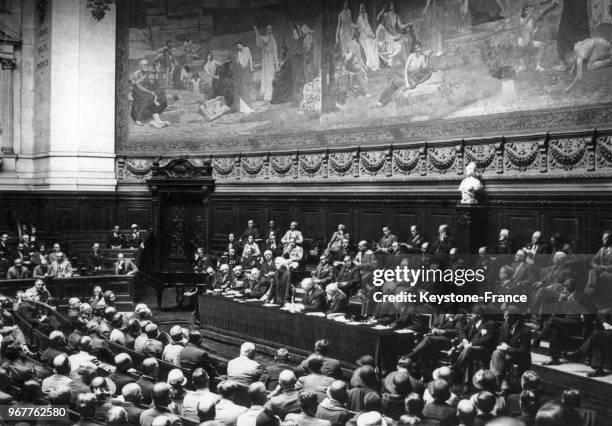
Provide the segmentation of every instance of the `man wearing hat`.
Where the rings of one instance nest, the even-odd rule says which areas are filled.
[[[126,239],[126,246],[133,249],[144,249],[144,244],[141,237],[139,229],[137,224],[131,224],[131,232]]]
[[[433,381],[429,384],[428,389],[434,400],[430,403],[426,404],[423,410],[423,414],[426,419],[437,421],[442,425],[450,425],[455,423],[456,410],[445,402],[451,397],[449,385],[445,380],[439,379]]]
[[[170,398],[172,402],[173,407],[173,411],[177,413],[182,413],[183,409],[183,402],[186,395],[192,392],[184,390],[188,380],[184,375],[182,370],[178,369],[174,369],[169,372],[167,378],[167,382],[171,387]]]

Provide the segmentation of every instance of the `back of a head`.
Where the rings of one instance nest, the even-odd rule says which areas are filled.
[[[53,362],[53,366],[57,374],[64,375],[68,375],[71,370],[71,366],[67,355],[62,353],[54,357]]]
[[[476,405],[479,410],[485,413],[491,413],[495,407],[496,399],[495,395],[493,393],[486,391],[482,391],[477,395]]]
[[[129,354],[125,353],[120,353],[115,356],[114,360],[118,371],[123,372],[127,372],[132,366],[132,360]]]
[[[281,362],[285,362],[289,360],[289,351],[285,348],[279,348],[276,353],[275,360]]]
[[[294,387],[294,386],[297,381],[297,379],[294,372],[290,370],[283,370],[279,375],[279,384],[282,389],[288,389]]]
[[[183,337],[182,333],[182,329],[179,325],[175,325],[170,329],[169,334],[173,342],[179,342],[181,341]]]
[[[252,405],[264,405],[266,401],[267,397],[267,390],[265,384],[261,382],[254,382],[249,386],[248,391],[248,395]]]
[[[188,341],[193,344],[198,345],[202,342],[202,336],[199,330],[192,330],[189,332],[189,336]]]
[[[416,393],[409,393],[405,400],[405,409],[408,414],[412,415],[421,416],[424,407],[424,403],[423,399],[420,394]]]
[[[582,423],[579,413],[574,409],[570,407],[566,407],[554,402],[547,402],[537,412],[535,418],[535,426],[572,426],[582,424]]]
[[[321,371],[323,364],[323,358],[320,356],[316,355],[312,355],[308,358],[307,362],[308,368],[312,373],[321,373]]]
[[[318,406],[318,398],[316,393],[310,390],[301,390],[298,396],[298,400],[302,411],[303,412],[309,415],[314,416]]]
[[[346,382],[340,380],[336,380],[329,386],[328,391],[328,396],[337,401],[341,403],[346,403],[348,399],[347,386]]]
[[[505,416],[503,417],[499,417],[492,419],[486,423],[486,426],[525,426],[525,424],[522,420],[515,418]]]
[[[88,336],[82,336],[79,342],[79,349],[82,351],[87,352],[91,351],[92,339]]]
[[[444,380],[449,383],[452,383],[452,372],[451,368],[447,366],[443,366],[438,368],[432,373],[433,379],[440,379]]]
[[[216,405],[215,401],[210,399],[204,400],[198,403],[197,410],[199,420],[202,422],[214,420],[216,416]]]
[[[41,398],[42,394],[41,386],[39,382],[35,380],[26,380],[22,387],[22,399],[28,401],[35,401]]]
[[[113,406],[107,411],[106,416],[106,424],[112,426],[129,425],[127,411],[123,407],[117,406]]]
[[[194,370],[192,374],[192,380],[193,384],[196,389],[203,389],[209,387],[209,377],[207,372],[203,368],[199,367]]]
[[[256,349],[254,344],[250,342],[246,342],[241,345],[240,351],[240,355],[248,357],[250,357],[255,353],[255,349]]]
[[[228,380],[227,380],[220,382],[217,386],[217,390],[220,395],[224,398],[227,399],[231,399],[231,398],[237,391],[237,385],[234,381]]]
[[[157,338],[159,334],[157,325],[153,323],[150,323],[145,326],[145,333],[149,339],[153,339]]]
[[[444,402],[448,400],[451,395],[448,382],[442,379],[438,379],[432,381],[429,385],[429,391],[435,401],[440,402]]]
[[[157,373],[159,364],[155,358],[150,357],[142,361],[142,372],[150,376],[154,376]]]
[[[582,399],[582,396],[580,391],[576,389],[568,389],[563,391],[561,399],[563,406],[575,408],[580,408],[581,403]]]
[[[168,406],[170,402],[170,398],[171,386],[164,382],[158,382],[153,387],[151,396],[153,401],[153,405],[159,407],[164,407]]]
[[[315,344],[315,351],[320,354],[324,356],[328,354],[330,346],[329,342],[325,339],[320,339],[322,340],[318,340]]]
[[[472,402],[468,399],[464,399],[459,402],[457,406],[457,416],[461,423],[468,425],[472,424],[475,418],[477,413],[476,408]]]
[[[521,379],[521,386],[523,390],[535,390],[539,387],[540,383],[540,375],[530,369],[522,374]]]
[[[357,374],[362,383],[367,386],[373,388],[377,388],[378,384],[378,380],[375,368],[369,365],[363,365],[357,369]]]
[[[395,393],[402,396],[406,396],[412,391],[412,387],[409,375],[403,372],[399,372],[393,376],[393,384],[395,388]]]
[[[379,412],[373,411],[369,411],[371,412],[366,412],[361,414],[357,417],[356,422],[357,426],[381,426],[387,423]]]
[[[122,389],[121,393],[123,397],[126,402],[130,402],[135,404],[139,404],[142,399],[142,390],[140,386],[136,383],[127,383]]]
[[[95,405],[97,400],[95,395],[92,393],[78,393],[76,404],[77,410],[81,417],[90,418],[95,417]]]

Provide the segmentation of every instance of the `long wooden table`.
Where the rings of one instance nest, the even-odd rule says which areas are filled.
[[[350,325],[322,317],[313,316],[285,311],[277,307],[265,307],[262,302],[239,302],[225,296],[204,294],[198,297],[198,309],[201,328],[217,332],[228,333],[245,340],[275,348],[284,347],[297,354],[304,355],[312,352],[316,341],[323,338],[327,339],[331,345],[329,356],[339,359],[347,366],[354,364],[357,359],[366,354],[374,355],[379,368],[394,368],[399,357],[410,352],[414,344],[414,336],[410,334],[400,334],[390,330],[377,330],[368,325]]]

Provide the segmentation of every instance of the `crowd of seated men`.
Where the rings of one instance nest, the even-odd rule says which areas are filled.
[[[19,235],[17,241],[11,245],[8,232],[0,235],[0,277],[8,279],[14,279],[58,277],[71,277],[75,272],[69,259],[63,252],[59,243],[54,243],[52,249],[48,252],[46,244],[39,239],[36,226],[29,227],[24,224],[19,230]]]
[[[342,369],[339,361],[330,356],[331,343],[325,340],[316,341],[314,352],[300,362],[286,349],[278,348],[273,362],[262,364],[255,345],[248,342],[242,344],[238,356],[227,363],[226,374],[211,378],[212,350],[204,343],[201,331],[174,325],[166,333],[153,321],[152,312],[145,304],[138,304],[132,313],[117,312],[113,293],[97,287],[87,302],[73,297],[64,320],[55,311],[33,301],[52,298],[44,286],[38,285],[19,293],[15,300],[3,296],[0,300],[1,314],[0,335],[0,404],[12,407],[68,406],[71,415],[56,423],[63,425],[123,425],[160,426],[194,424],[213,426],[280,425],[453,425],[476,426],[487,425],[601,425],[601,419],[595,411],[581,407],[581,393],[574,389],[565,390],[561,395],[549,395],[542,392],[538,375],[527,368],[520,377],[520,382],[511,387],[505,380],[507,365],[526,357],[522,342],[517,349],[513,340],[506,338],[522,328],[521,317],[509,309],[495,341],[495,347],[489,365],[458,381],[453,365],[442,363],[431,372],[420,368],[423,348],[401,357],[394,371],[380,371],[373,354],[363,354],[353,371]],[[430,336],[447,336],[439,330],[466,329],[476,330],[487,321],[479,311],[460,317],[440,316]],[[24,324],[34,327],[49,339],[45,346],[29,342]],[[19,424],[45,424],[32,419]]]
[[[9,279],[19,279],[34,278],[38,279],[53,278],[65,278],[79,275],[81,271],[72,265],[69,257],[63,252],[60,243],[54,243],[51,251],[47,252],[46,245],[39,242],[35,225],[28,228],[25,224],[20,230],[18,240],[14,247],[9,243],[9,236],[6,232],[0,236],[0,276]],[[88,275],[94,275],[104,273],[113,273],[117,275],[133,275],[138,272],[138,267],[133,259],[128,258],[122,253],[118,253],[111,268],[104,268],[108,260],[104,255],[98,242],[94,242],[90,251],[84,260],[85,267],[82,272]],[[125,235],[121,232],[119,226],[115,225],[106,242],[106,246],[112,249],[125,249],[140,250],[144,249],[144,240],[137,224],[132,224],[130,233]]]

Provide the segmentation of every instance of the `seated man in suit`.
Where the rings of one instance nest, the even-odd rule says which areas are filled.
[[[50,267],[50,271],[49,275],[52,277],[59,278],[72,277],[73,271],[71,263],[66,258],[65,260],[64,254],[60,252],[57,255],[56,260],[52,263]]]
[[[324,312],[326,307],[325,293],[319,288],[315,284],[313,279],[309,278],[306,278],[301,281],[301,287],[304,291],[304,295],[302,300],[303,308],[303,312]]]
[[[360,267],[367,268],[372,262],[374,256],[374,252],[368,249],[367,241],[363,240],[358,243],[358,251],[354,258],[354,262]]]
[[[379,252],[390,253],[392,246],[393,242],[398,241],[398,237],[391,233],[391,229],[388,225],[382,228],[383,235],[376,246],[376,251]]]
[[[350,256],[345,256],[337,276],[335,278],[339,289],[348,296],[351,296],[357,293],[360,287],[361,275],[359,266],[354,262]]]
[[[567,254],[561,251],[557,251],[554,255],[552,265],[542,270],[542,280],[533,284],[537,289],[533,299],[531,311],[535,314],[540,314],[545,311],[550,311],[556,303],[562,292],[564,282],[573,275],[572,271],[567,265]]]
[[[134,262],[130,258],[125,258],[123,253],[119,253],[117,257],[118,259],[114,267],[115,275],[123,275],[132,276],[138,272],[138,268]]]
[[[259,262],[259,255],[254,255],[252,247],[246,245],[243,251],[243,254],[240,265],[245,269],[248,270],[259,267],[260,263]]]
[[[61,248],[59,243],[54,243],[53,245],[53,249],[48,255],[48,261],[49,265],[56,261],[60,253],[62,253]]]
[[[141,235],[139,228],[137,224],[131,224],[131,232],[126,239],[126,247],[134,249],[144,249],[144,242]]]
[[[534,345],[539,346],[540,341],[545,338],[549,338],[549,354],[551,359],[543,363],[543,365],[559,365],[561,352],[567,347],[569,337],[576,334],[580,333],[585,322],[592,320],[598,311],[590,297],[582,293],[576,292],[576,279],[569,278],[564,281],[562,290],[558,300],[551,313],[560,313],[549,318],[545,324],[542,331],[538,334],[534,340]]]
[[[276,270],[273,275],[270,287],[267,293],[261,299],[269,303],[274,303],[279,305],[283,305],[291,301],[292,292],[292,288],[290,280],[291,276],[286,264],[286,260],[280,256],[275,259],[275,264]]]
[[[261,271],[257,268],[252,268],[249,275],[245,283],[244,293],[246,297],[251,298],[256,298],[258,299],[265,295],[268,290],[270,285],[269,281],[266,277],[262,276]]]
[[[446,402],[451,396],[449,385],[445,380],[439,379],[430,382],[428,389],[433,398],[433,401],[425,405],[423,411],[423,415],[426,421],[431,420],[438,422],[441,425],[451,425],[455,423],[456,410]]]
[[[337,283],[331,283],[326,286],[325,290],[326,294],[326,303],[327,307],[326,314],[339,313],[346,313],[348,306],[348,298],[346,294],[341,290],[339,288]]]
[[[312,273],[312,278],[315,284],[321,288],[325,288],[326,285],[334,281],[335,275],[335,271],[334,266],[330,264],[329,260],[329,256],[325,255],[320,256],[320,261],[316,268]]]
[[[461,351],[455,363],[454,368],[455,371],[461,373],[464,383],[468,383],[473,374],[472,361],[477,360],[481,362],[488,362],[498,340],[498,326],[493,320],[487,320],[483,317],[484,309],[481,305],[476,305],[473,309],[473,316],[468,322],[465,332],[462,336],[462,341],[458,348]]]
[[[14,260],[14,265],[8,269],[7,274],[7,279],[24,279],[29,276],[29,272],[27,267],[23,266],[22,261],[19,257]]]
[[[221,257],[220,262],[222,264],[227,264],[231,270],[232,269],[236,266],[236,265],[241,263],[241,259],[237,254],[237,250],[233,248],[229,248],[227,252]]]
[[[247,223],[247,229],[241,234],[240,239],[241,240],[245,243],[247,243],[248,237],[252,237],[253,241],[256,242],[260,240],[260,234],[258,229],[254,224],[254,220],[250,219],[249,219]]]
[[[511,255],[514,251],[514,246],[513,242],[510,237],[510,233],[508,229],[501,229],[499,235],[498,241],[494,249],[494,253],[497,255]]]
[[[207,367],[210,363],[210,359],[206,350],[202,346],[202,334],[197,330],[191,330],[189,333],[188,341],[183,349],[181,349],[179,356],[179,360],[182,368],[193,369],[199,367]]]
[[[458,336],[463,334],[466,326],[466,319],[464,315],[460,314],[436,314],[432,322],[432,328],[414,348],[408,357],[412,359],[429,360],[437,360],[440,356],[440,351],[451,349],[453,340]]]
[[[350,244],[350,238],[349,234],[345,232],[345,227],[343,224],[339,224],[337,230],[332,235],[327,245],[326,249],[332,256],[343,247],[343,240],[347,240]]]
[[[244,269],[241,265],[236,265],[232,271],[232,279],[228,288],[226,289],[241,292],[244,290],[245,283],[247,278],[245,274]]]
[[[203,247],[198,247],[194,256],[194,269],[193,267],[195,273],[204,273],[208,271],[208,267],[214,269],[216,266],[216,264],[211,257],[211,256],[205,253]]]
[[[532,290],[532,286],[538,279],[538,272],[537,267],[526,261],[528,260],[526,252],[521,249],[515,253],[514,261],[511,266],[513,271],[512,278],[513,287],[522,293],[530,294]]]
[[[284,370],[279,375],[278,382],[279,384],[278,391],[272,393],[271,397],[265,407],[264,411],[270,416],[277,416],[282,420],[284,420],[288,413],[300,413],[300,406],[298,400],[298,392],[295,388],[297,380],[295,373],[289,370]]]
[[[290,223],[290,228],[281,239],[281,243],[283,244],[284,248],[284,254],[289,252],[288,248],[291,244],[301,246],[304,240],[302,233],[298,229],[298,223],[294,221]]]
[[[228,379],[237,383],[243,387],[247,387],[261,378],[264,372],[264,368],[256,361],[254,359],[256,353],[256,349],[254,344],[250,342],[244,342],[240,348],[240,356],[229,361],[227,365],[227,373]]]
[[[355,252],[351,246],[348,238],[344,238],[341,242],[340,248],[334,252],[330,252],[333,260],[334,266],[337,266],[343,262],[344,258],[348,256],[352,259],[355,255]]]
[[[536,265],[537,267],[541,267],[543,262],[542,259],[544,254],[550,254],[550,249],[542,240],[542,236],[541,231],[535,231],[532,235],[531,241],[523,248],[527,256],[527,262]]]
[[[435,239],[430,248],[430,253],[441,256],[446,259],[450,252],[450,248],[456,247],[454,238],[450,232],[450,228],[447,224],[443,224],[439,226],[438,233],[438,237]]]
[[[97,274],[102,270],[103,266],[104,259],[102,254],[100,250],[100,246],[97,242],[93,244],[91,253],[89,255],[88,260],[88,264],[87,269],[89,274]]]
[[[600,315],[595,326],[595,329],[577,351],[568,352],[565,357],[572,360],[579,360],[583,357],[586,365],[587,362],[594,369],[587,374],[588,377],[601,377],[607,375],[604,368],[606,363],[610,358],[612,354],[612,314],[608,314]]]
[[[421,231],[420,226],[415,224],[410,227],[411,238],[406,244],[409,253],[416,254],[420,253],[420,250],[423,243],[427,241],[425,237],[423,236]]]
[[[230,271],[230,267],[228,264],[222,263],[219,267],[214,276],[213,281],[213,288],[216,289],[224,290],[230,286],[233,279],[232,275]]]
[[[531,342],[531,334],[529,329],[524,323],[524,316],[519,314],[517,308],[510,306],[504,312],[505,321],[500,330],[498,344],[496,348],[491,354],[490,369],[498,378],[499,383],[506,379],[507,364],[514,364],[518,365],[521,371],[525,371],[531,367],[531,354],[530,350]]]
[[[243,247],[242,256],[243,258],[247,254],[247,250],[251,251],[248,255],[257,257],[261,256],[261,252],[259,246],[259,244],[257,243],[252,235],[249,235],[246,240]]]
[[[267,366],[265,374],[262,380],[266,385],[267,388],[270,392],[275,390],[279,383],[279,378],[281,371],[288,370],[295,373],[295,368],[290,362],[290,355],[287,349],[283,348],[279,348],[276,352],[274,359],[274,363]]]
[[[110,235],[108,239],[108,245],[113,249],[119,249],[125,246],[126,240],[125,242],[125,237],[120,231],[120,227],[117,225],[115,225],[113,230]]]
[[[326,339],[322,339],[315,342],[315,352],[311,355],[319,356],[322,358],[323,364],[321,371],[324,375],[336,378],[341,378],[342,374],[339,360],[327,357],[330,347],[330,343]],[[299,366],[297,370],[300,375],[306,374],[309,371],[307,359],[305,359]]]
[[[268,279],[271,279],[274,274],[275,270],[276,270],[274,261],[273,252],[272,250],[266,250],[264,253],[263,258],[259,266],[261,270],[263,276]],[[279,255],[274,257],[280,257]]]
[[[273,257],[282,256],[283,250],[281,243],[277,240],[277,235],[275,232],[271,231],[268,236],[264,243],[264,256],[266,251],[270,251]]]

